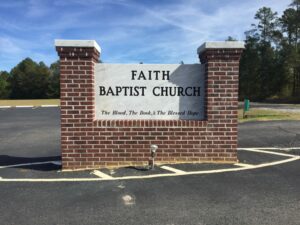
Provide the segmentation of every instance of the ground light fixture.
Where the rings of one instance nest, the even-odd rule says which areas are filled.
[[[150,145],[151,158],[149,162],[149,165],[151,169],[154,169],[155,162],[156,152],[158,148],[158,146],[156,145]]]

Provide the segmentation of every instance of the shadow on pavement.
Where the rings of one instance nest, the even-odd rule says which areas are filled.
[[[30,158],[28,157],[20,157],[4,155],[0,155],[0,166],[6,166],[20,164],[25,164],[42,162],[55,161],[59,161],[61,160],[61,156],[41,157]],[[57,170],[61,168],[61,166],[50,163],[45,163],[47,164],[34,165],[30,165],[18,166],[18,168],[23,168],[35,170],[46,171]]]

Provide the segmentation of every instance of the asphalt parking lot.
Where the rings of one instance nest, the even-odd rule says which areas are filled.
[[[59,125],[59,108],[26,108],[22,109],[0,109],[0,199],[0,224],[187,224],[300,224],[300,188],[300,167],[299,152],[300,140],[300,121],[254,122],[246,123],[239,125],[239,164],[233,165],[196,164],[168,165],[157,166],[153,171],[145,168],[125,168],[114,170],[101,170],[78,172],[60,172]]]

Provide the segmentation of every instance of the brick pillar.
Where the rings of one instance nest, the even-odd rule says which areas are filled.
[[[238,123],[238,94],[239,72],[239,60],[244,47],[244,42],[207,42],[198,48],[198,52],[201,63],[205,65],[206,85],[206,99],[207,131],[210,133],[211,137],[213,152],[218,157],[224,157],[225,161],[232,162],[237,161],[237,143],[238,139],[237,135]]]
[[[89,140],[94,137],[90,134],[93,130],[94,108],[94,66],[98,61],[101,49],[96,42],[84,40],[80,41],[64,40],[56,40],[55,43],[56,49],[60,58],[60,74],[61,96],[61,140],[62,162],[62,166],[64,170],[71,169],[87,168],[92,157],[91,153],[86,151],[91,147],[93,140]]]

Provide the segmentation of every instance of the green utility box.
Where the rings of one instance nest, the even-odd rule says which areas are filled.
[[[250,102],[249,99],[245,99],[244,102],[244,112],[250,111],[249,110],[250,106]]]
[[[244,118],[246,118],[247,117],[246,112],[249,111],[250,107],[250,100],[249,99],[245,99],[244,102],[243,117]]]

